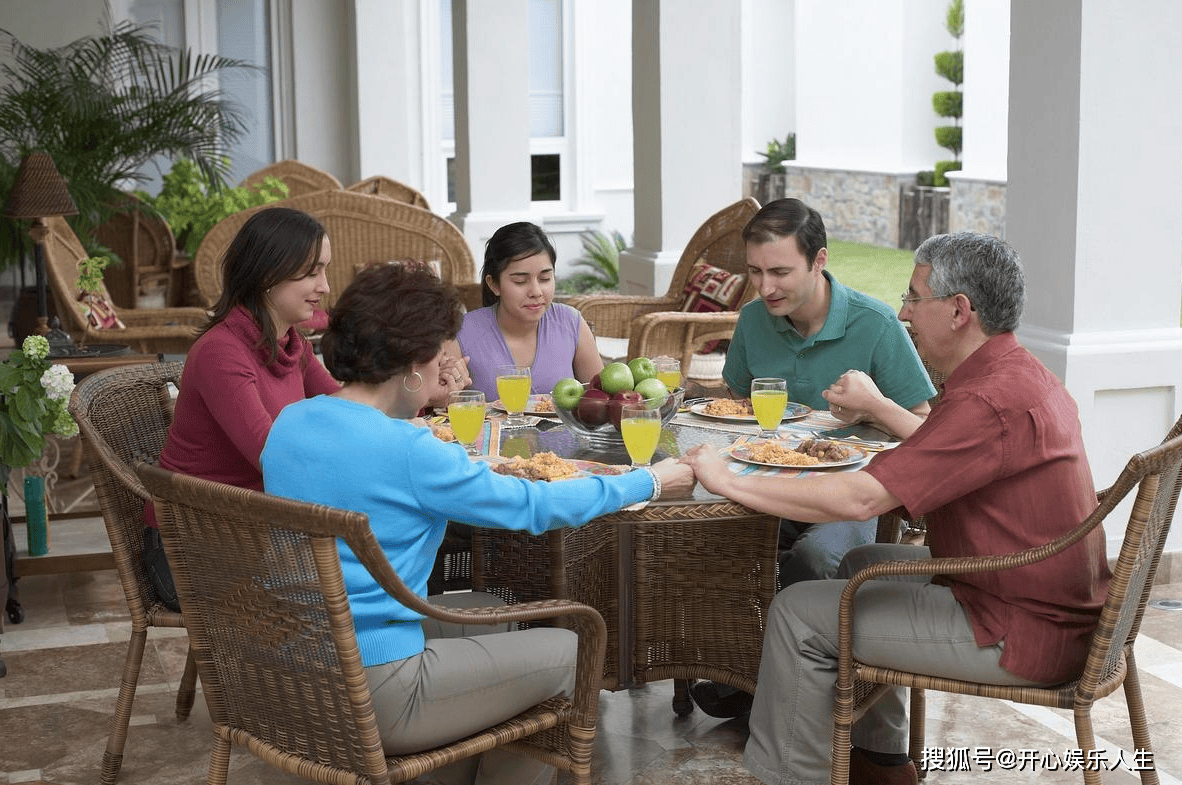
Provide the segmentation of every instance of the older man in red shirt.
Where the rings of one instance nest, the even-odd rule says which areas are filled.
[[[878,560],[1007,553],[1043,544],[1073,528],[1095,508],[1096,500],[1075,404],[1064,387],[1013,335],[1024,304],[1024,278],[1017,254],[1006,243],[986,235],[964,233],[932,237],[916,250],[915,266],[899,318],[911,323],[920,355],[947,376],[940,402],[925,421],[881,395],[865,374],[851,370],[824,393],[829,402],[864,414],[906,438],[897,449],[878,454],[862,471],[791,480],[732,474],[715,452],[699,448],[686,457],[705,488],[759,510],[802,521],[865,520],[894,509],[928,517],[930,547],[868,544],[847,554],[837,580],[800,582],[782,591],[771,606],[744,764],[761,782],[780,785],[828,782],[831,717],[837,653],[837,608],[844,577]],[[1000,684],[1054,684],[1078,674],[1110,580],[1102,531],[1098,527],[1077,545],[1046,561],[1010,571],[869,582],[860,591],[854,633],[854,656],[871,664]],[[915,767],[907,758],[907,724],[901,687],[875,705],[855,727],[850,783],[917,783]]]

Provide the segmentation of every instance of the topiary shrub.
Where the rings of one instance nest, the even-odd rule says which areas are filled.
[[[957,89],[949,91],[939,91],[933,94],[932,103],[933,109],[938,116],[952,119],[955,124],[938,126],[934,131],[937,144],[953,153],[954,160],[937,162],[932,173],[933,184],[937,186],[947,186],[945,172],[960,169],[959,157],[963,140],[960,122],[963,112],[963,95],[959,88],[963,81],[964,64],[963,51],[959,50],[939,52],[933,57],[937,74],[952,82]],[[959,42],[964,30],[964,9],[963,0],[951,0],[947,8],[945,26],[949,33]]]

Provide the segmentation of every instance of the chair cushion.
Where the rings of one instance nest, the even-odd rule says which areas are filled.
[[[82,311],[89,325],[96,329],[106,329],[113,328],[122,329],[126,327],[119,318],[105,285],[101,285],[99,292],[80,292],[78,299]]]
[[[738,308],[746,283],[746,275],[733,273],[711,265],[703,261],[698,261],[692,268],[685,287],[686,299],[682,309],[685,312],[712,312],[733,311]]]
[[[700,260],[692,267],[685,288],[686,298],[682,311],[687,312],[721,312],[737,310],[746,285],[746,275],[733,273]],[[724,349],[729,345],[729,341],[709,341],[698,352],[706,355]]]

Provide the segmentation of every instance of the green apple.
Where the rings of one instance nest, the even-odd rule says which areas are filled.
[[[634,385],[637,385],[644,380],[656,378],[657,374],[657,370],[654,363],[650,358],[644,357],[637,357],[629,362],[628,366],[633,375]]]
[[[555,406],[566,411],[574,410],[584,393],[584,386],[577,379],[568,377],[559,380],[555,385],[551,394]]]
[[[668,397],[669,391],[664,382],[656,378],[650,378],[639,381],[635,386],[635,391],[639,393],[649,407],[650,408],[658,408],[664,404]]]
[[[633,389],[634,383],[632,372],[627,364],[620,362],[611,362],[600,373],[600,380],[601,388],[610,395],[627,390]]]

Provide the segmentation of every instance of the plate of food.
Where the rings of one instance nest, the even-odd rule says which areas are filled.
[[[854,446],[821,439],[788,440],[778,439],[738,443],[725,450],[728,456],[740,462],[773,468],[796,467],[804,469],[819,469],[849,466],[865,460],[868,455],[867,451]]]
[[[632,467],[625,465],[612,465],[577,459],[564,459],[552,452],[541,452],[527,459],[519,456],[510,458],[499,456],[472,456],[476,459],[490,463],[493,471],[502,474],[533,480],[556,481],[596,475],[617,475],[630,471]]]
[[[716,398],[694,404],[690,408],[691,413],[712,419],[735,422],[757,422],[750,399]],[[800,419],[810,414],[813,410],[804,404],[788,402],[781,421]]]
[[[526,415],[555,417],[557,416],[553,402],[550,394],[533,394],[530,397],[526,407],[522,413]],[[501,412],[507,412],[507,411],[499,398],[489,405],[494,409]]]

